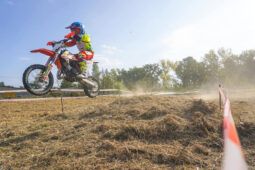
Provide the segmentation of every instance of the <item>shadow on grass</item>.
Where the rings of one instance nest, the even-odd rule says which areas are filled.
[[[34,132],[26,135],[13,138],[3,141],[0,141],[0,147],[3,147],[8,146],[13,143],[18,143],[23,142],[28,140],[32,140],[38,137],[39,135],[40,137],[40,133],[38,132]]]

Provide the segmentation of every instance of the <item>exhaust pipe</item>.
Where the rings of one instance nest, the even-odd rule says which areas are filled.
[[[89,85],[93,87],[95,87],[95,84],[91,81],[85,78],[83,79],[81,79],[80,82],[85,85]]]

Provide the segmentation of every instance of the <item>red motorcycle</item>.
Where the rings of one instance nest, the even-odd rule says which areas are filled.
[[[78,61],[74,59],[68,61],[62,58],[61,54],[66,51],[65,47],[65,43],[69,39],[65,39],[57,42],[51,42],[47,44],[53,46],[53,50],[49,50],[44,48],[37,49],[30,51],[33,53],[41,53],[45,55],[50,56],[49,57],[45,65],[35,64],[30,66],[24,71],[23,76],[23,84],[26,90],[32,94],[39,96],[47,94],[52,88],[54,83],[54,79],[51,71],[54,63],[56,65],[58,70],[57,73],[57,79],[64,79],[70,82],[79,82],[82,86],[86,95],[92,98],[98,96],[100,88],[98,80],[92,76],[86,76],[77,78],[77,74],[81,72],[79,68]]]

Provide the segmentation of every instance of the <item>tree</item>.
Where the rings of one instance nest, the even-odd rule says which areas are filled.
[[[116,69],[111,69],[110,72],[107,70],[106,69],[104,73],[103,71],[101,82],[101,88],[110,89],[108,88],[112,89],[110,88],[119,89],[123,89],[125,88],[121,80],[120,75],[120,70]]]
[[[0,82],[0,87],[5,87],[5,86],[4,82]]]
[[[125,69],[120,70],[120,78],[126,87],[131,90],[141,90],[152,91],[150,90],[156,89],[160,87],[160,75],[162,71],[159,65],[160,64],[148,64],[141,67],[135,67],[131,68],[128,70],[123,70]]]
[[[169,89],[171,86],[171,81],[172,79],[172,84],[174,83],[173,78],[171,78],[170,71],[175,71],[176,67],[176,63],[174,63],[168,60],[161,60],[160,62],[160,66],[162,71],[160,76],[162,80],[163,89]]]
[[[162,70],[159,64],[148,64],[144,65],[142,69],[144,69],[145,75],[143,80],[145,81],[145,88],[148,90],[159,89],[160,87],[160,82],[159,84],[160,78],[161,73],[162,75]]]
[[[100,77],[100,74],[99,67],[97,63],[94,63],[92,69],[92,74],[98,81]]]
[[[222,68],[220,72],[222,81],[225,85],[229,85],[238,84],[242,81],[239,80],[243,78],[241,77],[240,76],[240,63],[239,58],[236,54],[235,56],[230,49],[226,49],[223,48],[219,49],[218,53],[220,57],[221,61]]]
[[[100,81],[101,87],[102,89],[106,89],[113,88],[113,81],[110,75],[107,70],[106,70],[102,77],[101,82]]]
[[[183,87],[185,88],[190,87],[199,87],[202,83],[204,79],[204,70],[202,64],[197,62],[193,57],[186,57],[188,58],[184,58],[181,62],[179,62],[177,67],[176,70],[177,77],[181,79]]]
[[[78,85],[72,82],[70,82],[65,80],[64,79],[61,83],[60,87],[63,88],[77,88],[78,86]]]
[[[238,66],[240,71],[240,77],[244,78],[246,79],[242,81],[247,81],[245,82],[254,84],[255,82],[255,54],[255,50],[250,50],[242,52],[240,56],[239,57],[239,62],[240,62]]]
[[[204,82],[205,83],[210,84],[219,83],[220,69],[220,62],[219,58],[213,50],[211,50],[206,54],[205,54],[203,59],[202,64],[204,68],[205,77]]]
[[[122,69],[120,72],[121,76],[121,79],[126,87],[130,90],[133,90],[138,88],[139,86],[142,87],[144,86],[142,82],[144,81],[142,81],[145,76],[145,70],[143,68],[139,67],[134,67],[127,70]]]

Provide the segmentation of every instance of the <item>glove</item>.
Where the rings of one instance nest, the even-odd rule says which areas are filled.
[[[78,62],[79,61],[80,62],[85,61],[84,56],[80,53],[79,53],[75,55]]]
[[[49,46],[53,46],[55,43],[55,41],[50,41],[46,44]]]

